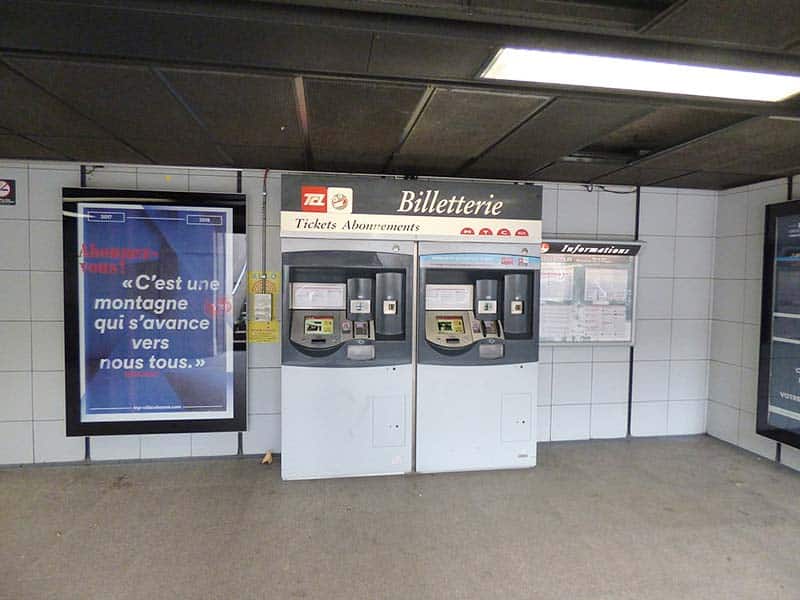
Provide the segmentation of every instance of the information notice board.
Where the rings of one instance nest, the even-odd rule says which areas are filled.
[[[540,319],[540,342],[554,344],[589,344],[594,343],[615,344],[631,344],[633,340],[633,321],[636,257],[641,245],[631,242],[619,243],[595,241],[561,241],[551,240],[542,242],[541,259]]]
[[[757,415],[757,433],[795,447],[800,447],[800,204],[796,201],[767,206],[762,289],[762,308],[760,342]]]

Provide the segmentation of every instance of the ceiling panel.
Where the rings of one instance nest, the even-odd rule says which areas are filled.
[[[241,168],[266,169],[287,169],[300,170],[305,168],[303,149],[294,147],[280,147],[269,145],[250,145],[246,146],[234,145],[225,145],[221,149],[232,158],[235,166]]]
[[[399,152],[394,157],[390,167],[392,171],[416,174],[451,174],[470,159],[478,155],[547,101],[548,99],[529,95],[492,93],[460,90],[436,89]]]
[[[519,25],[553,26],[557,24],[574,27],[591,25],[597,28],[608,28],[631,29],[641,26],[670,4],[672,0],[487,0],[415,0],[411,2],[403,0],[277,0],[283,4],[299,4],[310,6],[449,18],[483,22]]]
[[[90,136],[101,137],[107,135],[102,129],[26,79],[0,63],[0,125],[14,132],[25,135],[38,134],[73,136]]]
[[[66,157],[53,150],[49,149],[22,137],[14,135],[0,134],[0,157],[11,159],[38,159],[61,160],[65,159]]]
[[[631,185],[644,186],[657,184],[659,182],[686,174],[691,171],[687,169],[653,169],[635,166],[631,166],[596,177],[592,182],[604,184]]]
[[[538,180],[566,182],[590,182],[595,178],[606,174],[612,171],[617,170],[624,166],[624,163],[608,161],[559,161],[535,173],[533,177]]]
[[[203,122],[214,139],[225,145],[252,145],[303,148],[303,139],[298,122],[292,78],[188,71],[164,70],[164,74],[173,87]]]
[[[150,162],[147,158],[119,141],[112,138],[59,137],[45,136],[30,136],[33,140],[56,151],[72,160],[102,162],[133,163]]]
[[[743,123],[732,126],[675,149],[641,161],[640,165],[655,168],[676,168],[694,171],[699,170],[718,172],[749,173],[763,172],[762,157],[766,154],[774,154],[800,146],[800,122],[766,118],[754,118]]]
[[[658,109],[594,141],[584,151],[589,152],[626,154],[634,158],[665,149],[690,140],[748,118],[746,114],[732,112],[671,106]]]
[[[753,183],[765,179],[767,177],[750,174],[722,173],[700,171],[664,181],[660,185],[668,187],[703,189],[714,189],[719,190]]]
[[[311,80],[306,80],[306,91],[309,119],[309,132],[315,169],[355,170],[381,170],[399,144],[402,134],[424,93],[424,88],[419,86],[404,86],[340,80]]]
[[[460,39],[435,38],[429,36],[390,34],[376,34],[369,65],[369,73],[394,76],[444,78],[460,78],[469,79],[475,76],[484,64],[493,55],[493,47],[487,43]]]
[[[649,112],[651,108],[633,104],[564,99],[557,99],[554,103],[539,112],[518,129],[460,173],[467,176],[525,178],[558,159],[584,147],[594,140]]]
[[[738,169],[743,172],[750,173],[760,173],[774,175],[784,175],[800,173],[800,144],[793,146],[785,147],[771,151],[743,156],[737,161],[728,166],[730,170],[734,170]]]
[[[123,139],[138,138],[158,140],[181,139],[205,139],[205,134],[189,114],[173,96],[152,70],[142,67],[15,59],[12,63],[43,87],[61,98],[68,99],[71,104]]]
[[[781,48],[797,39],[800,20],[800,3],[796,0],[771,0],[767,1],[747,0],[686,0],[682,5],[668,14],[648,29],[646,33],[674,39],[678,38],[728,43],[743,46],[774,48]]]

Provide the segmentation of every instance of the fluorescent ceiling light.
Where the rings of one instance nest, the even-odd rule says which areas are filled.
[[[500,49],[492,62],[482,74],[481,78],[640,91],[746,100],[774,102],[783,100],[800,92],[800,77],[644,60],[514,48]]]

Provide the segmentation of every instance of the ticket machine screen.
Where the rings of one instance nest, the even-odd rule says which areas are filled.
[[[464,323],[462,317],[441,316],[443,317],[437,317],[436,321],[437,325],[437,331],[443,333],[464,333]]]
[[[307,335],[329,335],[333,333],[334,327],[333,325],[334,321],[333,317],[313,317],[309,316],[304,318],[304,333]]]

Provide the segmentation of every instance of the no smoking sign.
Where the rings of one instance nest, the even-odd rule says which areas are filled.
[[[0,179],[0,205],[16,205],[15,184],[15,180],[4,179]]]

